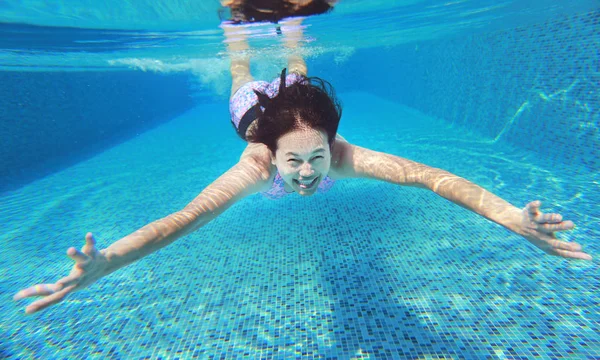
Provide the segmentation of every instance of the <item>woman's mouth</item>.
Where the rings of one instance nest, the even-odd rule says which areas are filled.
[[[315,178],[311,180],[298,180],[294,179],[294,181],[302,190],[310,189],[316,185],[318,178],[317,176],[316,178]]]

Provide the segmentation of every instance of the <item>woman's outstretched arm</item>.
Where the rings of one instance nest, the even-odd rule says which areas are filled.
[[[147,255],[200,228],[217,217],[236,202],[244,197],[257,192],[263,181],[265,172],[252,160],[244,159],[230,169],[206,188],[192,201],[183,209],[164,218],[151,223],[111,245],[103,250],[109,262],[108,273],[127,265]]]
[[[524,237],[533,244],[548,254],[570,258],[591,260],[591,256],[582,251],[581,246],[577,243],[562,241],[556,237],[555,232],[574,229],[573,221],[563,221],[561,214],[545,214],[540,211],[541,202],[537,201],[530,202],[524,209],[519,209],[508,202],[479,186],[467,180],[449,172],[396,156],[367,149],[341,142],[340,158],[338,168],[341,177],[359,177],[377,179],[400,185],[421,187],[428,189],[458,205],[463,207],[499,224]]]
[[[26,307],[26,313],[34,313],[62,301],[70,293],[84,288],[99,279],[154,252],[180,238],[200,228],[215,218],[240,199],[258,191],[269,176],[268,169],[262,166],[251,157],[247,156],[208,186],[191,202],[184,208],[162,219],[155,221],[128,235],[102,250],[96,249],[96,241],[90,232],[86,236],[86,243],[81,251],[72,247],[67,250],[67,254],[75,263],[70,274],[53,284],[38,284],[20,291],[14,296],[15,300],[31,297],[44,296]]]

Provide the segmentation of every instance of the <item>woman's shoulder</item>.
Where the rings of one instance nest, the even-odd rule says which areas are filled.
[[[342,179],[348,177],[348,169],[351,157],[352,157],[352,149],[353,145],[351,144],[339,134],[337,134],[333,148],[332,155],[330,172],[330,176],[335,180]]]
[[[255,165],[262,174],[262,178],[268,183],[273,181],[274,175],[276,171],[274,166],[271,161],[271,154],[269,150],[266,145],[259,143],[248,143],[240,158],[240,161],[248,161]]]
[[[348,151],[351,146],[351,144],[344,138],[341,135],[337,134],[334,143],[332,154],[332,162],[339,162],[340,159],[344,157],[344,154]]]
[[[259,143],[253,143],[249,142],[241,155],[240,160],[247,158],[252,158],[260,162],[266,162],[270,163],[270,152],[266,145]]]

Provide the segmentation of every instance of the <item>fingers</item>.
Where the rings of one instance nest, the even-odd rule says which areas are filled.
[[[79,281],[86,264],[90,262],[97,252],[96,246],[96,241],[92,233],[87,233],[85,237],[85,244],[81,251],[71,246],[67,251],[67,255],[76,262],[75,266],[70,275],[60,280],[54,284],[39,284],[20,291],[14,295],[14,300],[19,300],[25,298],[36,296],[45,296],[44,298],[36,301],[26,308],[26,313],[29,314],[39,311],[47,307],[55,304],[63,300],[66,295],[78,286]]]
[[[14,300],[19,300],[25,298],[36,296],[44,296],[51,295],[66,287],[70,286],[72,282],[78,279],[82,275],[78,273],[72,274],[60,280],[54,284],[38,284],[20,291],[14,295]],[[76,268],[91,260],[90,256],[82,252],[71,246],[67,251],[68,256],[77,263]],[[86,244],[83,249],[90,252],[95,251],[95,240],[92,234],[88,233],[86,236]]]
[[[538,200],[536,200],[531,202],[526,205],[526,209],[532,216],[533,217],[537,215],[538,215],[540,206],[541,206],[541,202]]]
[[[92,233],[88,232],[86,235],[85,240],[86,242],[81,251],[77,250],[76,248],[72,247],[67,250],[67,255],[78,264],[81,265],[89,261],[94,255],[97,251],[96,246],[96,241]]]
[[[18,300],[34,296],[42,296],[49,295],[54,293],[62,288],[62,286],[55,284],[38,284],[26,289],[20,291],[14,295],[13,299]]]
[[[75,286],[76,285],[72,285],[42,299],[38,300],[26,307],[25,313],[31,314],[44,309],[50,306],[62,301],[68,293],[72,291]]]
[[[84,263],[90,260],[90,257],[82,252],[73,247],[72,247],[67,250],[67,255],[78,264]]]
[[[553,232],[562,231],[572,230],[575,226],[573,222],[571,221],[565,221],[564,222],[553,224],[549,223],[543,224],[539,224],[537,228],[549,234]]]
[[[552,255],[560,256],[565,258],[569,258],[587,260],[592,260],[592,257],[588,254],[582,251],[582,246],[578,243],[562,241],[558,239],[552,239],[551,241],[547,241],[551,248],[547,252]]]
[[[90,256],[91,256],[96,249],[95,250],[96,241],[92,233],[88,232],[85,237],[86,244],[82,247],[82,252]]]
[[[592,260],[592,256],[583,252],[577,251],[571,251],[558,249],[554,251],[553,255],[562,256],[560,257],[568,258],[586,260]]]
[[[539,215],[534,216],[534,220],[540,223],[558,223],[562,222],[562,215],[554,213],[546,214],[540,213],[537,214]]]
[[[580,244],[573,242],[568,242],[557,239],[553,239],[549,241],[548,242],[552,250],[562,250],[578,252],[581,251],[582,248]]]
[[[545,214],[540,211],[541,202],[537,200],[532,202],[531,202],[526,205],[526,210],[529,214],[532,220],[540,224],[539,229],[549,233],[556,231],[570,230],[574,228],[574,225],[572,221],[563,221],[562,215],[557,213],[551,213]]]
[[[59,280],[59,281],[55,284],[61,288],[67,287],[71,285],[75,282],[79,282],[81,278],[81,272],[77,271],[77,272],[71,274]]]

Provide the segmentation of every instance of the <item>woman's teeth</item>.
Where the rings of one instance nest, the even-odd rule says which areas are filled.
[[[315,178],[312,180],[297,180],[298,183],[301,188],[309,188],[317,182],[315,181],[319,178]]]

